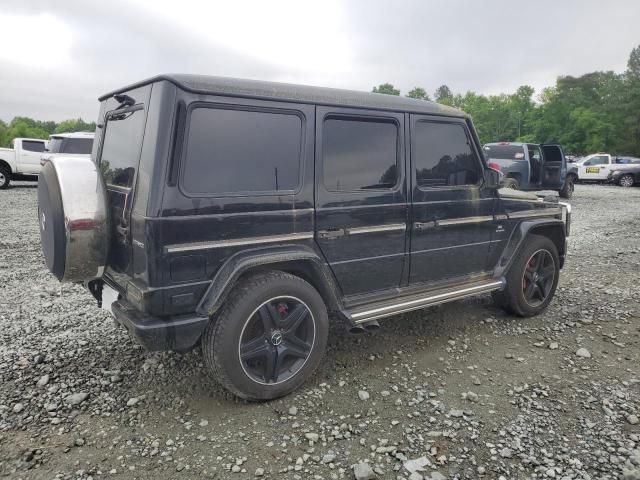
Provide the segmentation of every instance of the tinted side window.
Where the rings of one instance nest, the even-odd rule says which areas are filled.
[[[23,150],[35,152],[44,152],[44,148],[45,148],[44,142],[27,141],[23,141],[22,146]]]
[[[436,187],[474,185],[478,184],[481,172],[478,160],[471,147],[464,127],[459,124],[418,121],[413,134],[414,149],[413,156],[416,170],[417,184],[422,187]]]
[[[344,117],[330,117],[325,118],[323,126],[323,137],[322,142],[324,186],[330,191],[350,191],[366,189],[389,189],[394,187],[398,180],[398,125],[391,120]]]
[[[608,164],[608,157],[604,156],[595,156],[585,162],[584,163],[585,166],[594,165],[601,165]]]
[[[272,192],[296,190],[299,184],[301,159],[302,121],[298,114],[286,113],[201,107],[194,109],[190,114],[185,158],[182,175],[182,186],[188,194],[203,195],[243,192]]]
[[[89,138],[67,138],[64,144],[62,149],[62,153],[77,154],[90,154],[92,149],[93,139]]]

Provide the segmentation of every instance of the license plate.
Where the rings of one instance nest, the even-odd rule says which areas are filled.
[[[119,293],[117,291],[105,284],[102,290],[102,299],[101,308],[107,311],[113,315],[111,307],[112,305],[118,298]]]
[[[600,169],[599,167],[586,167],[586,173],[599,173]]]

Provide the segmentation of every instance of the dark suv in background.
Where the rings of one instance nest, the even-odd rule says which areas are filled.
[[[491,291],[498,303],[519,316],[535,315],[545,309],[553,297],[566,253],[571,206],[543,201],[532,194],[499,188],[499,173],[487,167],[469,116],[457,110],[421,100],[340,90],[203,76],[165,75],[103,95],[92,160],[63,158],[46,163],[39,188],[39,215],[42,244],[48,268],[61,280],[81,282],[141,344],[149,349],[186,351],[200,344],[207,367],[226,388],[245,399],[270,399],[289,393],[311,375],[321,360],[327,341],[329,312],[355,333],[378,329],[378,319]]]

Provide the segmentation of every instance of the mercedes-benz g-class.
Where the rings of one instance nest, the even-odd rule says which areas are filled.
[[[205,76],[163,75],[103,95],[92,159],[56,158],[44,165],[39,188],[39,219],[43,251],[48,268],[62,281],[83,282],[137,341],[149,349],[186,351],[201,345],[207,368],[231,391],[246,399],[271,399],[287,394],[304,382],[319,365],[327,342],[329,315],[356,332],[378,329],[378,319],[491,291],[499,304],[517,315],[531,316],[545,309],[553,297],[565,256],[570,220],[570,205],[543,201],[532,194],[499,188],[500,174],[487,166],[469,115],[455,109],[425,101],[377,94]]]

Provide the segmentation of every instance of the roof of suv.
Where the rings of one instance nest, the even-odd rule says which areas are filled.
[[[50,137],[53,138],[94,138],[96,133],[92,132],[68,132],[70,133],[51,134]]]
[[[456,109],[430,101],[421,100],[398,96],[339,89],[254,80],[232,78],[228,77],[182,74],[166,74],[153,77],[119,89],[99,97],[100,102],[116,94],[159,81],[168,81],[187,91],[195,93],[277,100],[337,106],[368,108],[469,118],[468,114]]]

